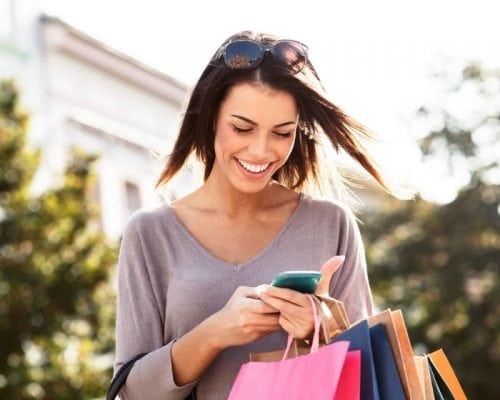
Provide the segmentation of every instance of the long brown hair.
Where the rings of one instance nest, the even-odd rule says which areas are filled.
[[[390,192],[378,168],[361,143],[361,139],[371,139],[372,136],[365,127],[350,117],[328,99],[315,69],[309,60],[302,71],[295,74],[280,60],[266,53],[263,61],[254,69],[232,69],[225,64],[221,50],[226,43],[237,38],[250,38],[270,45],[278,39],[270,34],[256,34],[249,31],[245,31],[228,38],[215,54],[203,72],[193,90],[187,106],[175,145],[157,182],[156,187],[164,185],[179,172],[193,151],[205,166],[204,175],[205,181],[210,174],[215,160],[214,141],[215,136],[214,127],[218,111],[230,88],[239,83],[252,83],[265,85],[275,90],[284,91],[292,95],[297,104],[299,112],[299,122],[295,143],[289,159],[273,176],[276,181],[298,191],[311,184],[320,188],[325,184],[321,180],[319,150],[319,135],[325,134],[337,153],[342,149],[354,159],[385,189]]]

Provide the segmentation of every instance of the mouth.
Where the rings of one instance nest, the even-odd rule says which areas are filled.
[[[253,164],[236,158],[237,161],[244,171],[248,173],[253,175],[258,176],[265,174],[273,163],[269,162],[264,164]]]

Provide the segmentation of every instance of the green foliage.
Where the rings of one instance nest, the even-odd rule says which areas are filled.
[[[500,156],[498,146],[500,138],[500,69],[486,69],[475,63],[469,64],[461,70],[453,66],[453,62],[448,71],[440,73],[436,77],[447,92],[445,98],[440,98],[438,105],[422,106],[417,113],[430,125],[430,129],[420,141],[421,150],[426,157],[447,156],[450,175],[466,171],[470,176],[472,181],[485,178],[490,173],[500,174],[499,168]]]
[[[113,326],[114,300],[109,282],[110,271],[116,260],[116,250],[108,245],[99,230],[97,209],[91,198],[93,179],[91,168],[94,157],[75,152],[66,170],[62,185],[35,197],[28,192],[38,165],[38,153],[29,150],[26,145],[28,118],[19,108],[17,90],[13,82],[5,81],[0,84],[0,342],[0,399],[91,399],[101,397],[110,377],[109,367],[113,346]]]
[[[439,115],[442,123],[421,140],[425,157],[434,157],[444,151],[452,159],[463,158],[469,168],[470,180],[450,203],[442,205],[432,204],[421,199],[405,202],[390,200],[364,219],[363,232],[366,243],[371,280],[376,304],[382,308],[399,308],[403,310],[413,344],[423,350],[434,350],[442,346],[450,359],[463,385],[467,395],[475,399],[494,399],[500,390],[498,375],[500,362],[500,185],[491,178],[498,175],[499,159],[488,159],[488,152],[500,140],[500,102],[490,103],[493,93],[488,88],[500,88],[500,71],[484,71],[475,64],[463,69],[460,82],[454,86],[450,96],[459,96],[465,86],[479,95],[482,113],[475,113],[476,121],[464,121],[447,110],[422,108],[424,118]]]

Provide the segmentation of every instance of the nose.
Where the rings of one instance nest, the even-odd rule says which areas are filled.
[[[269,154],[270,150],[269,143],[269,136],[264,133],[260,133],[257,135],[253,136],[248,146],[248,150],[251,155],[255,157],[256,160],[263,160],[267,158]]]

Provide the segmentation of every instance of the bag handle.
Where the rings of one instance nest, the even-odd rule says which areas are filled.
[[[321,321],[318,314],[315,302],[311,296],[307,294],[307,297],[311,303],[313,312],[314,320],[314,333],[310,352],[312,353],[316,352],[319,348],[319,337]],[[283,361],[287,359],[291,346],[294,340],[293,335],[288,335],[287,347],[284,353],[282,360]]]
[[[123,365],[122,365],[113,379],[107,392],[105,400],[114,400],[118,394],[121,388],[124,384],[130,372],[136,361],[137,361],[148,353],[143,353],[135,356]],[[194,390],[185,400],[196,400],[196,396]]]
[[[339,333],[349,328],[350,324],[345,309],[344,304],[340,301],[329,296],[324,296],[315,294],[313,296],[318,305],[320,314],[324,322],[323,323],[327,328],[327,333],[328,339],[325,341],[328,342]]]
[[[121,388],[125,382],[130,372],[136,361],[142,358],[142,357],[148,353],[143,353],[135,356],[124,364],[120,368],[115,376],[112,381],[106,395],[106,400],[114,400],[118,394]]]
[[[321,332],[320,341],[322,340],[325,344],[329,343],[333,337],[334,337],[343,330],[341,329],[339,324],[333,315],[331,310],[323,299],[316,295],[312,295],[312,297],[315,302],[318,309],[318,313],[321,320]]]

